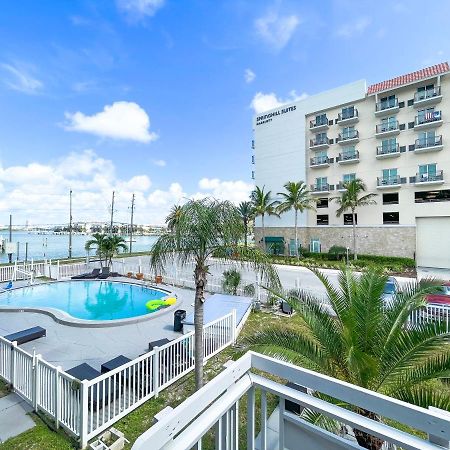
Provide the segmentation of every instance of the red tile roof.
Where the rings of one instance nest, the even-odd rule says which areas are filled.
[[[374,93],[390,89],[437,75],[448,72],[450,71],[450,67],[447,61],[430,67],[426,68],[407,74],[388,80],[368,86],[368,94],[374,94]]]

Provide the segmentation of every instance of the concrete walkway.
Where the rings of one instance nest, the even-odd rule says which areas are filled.
[[[28,413],[32,411],[32,407],[27,403],[19,395],[12,393],[4,397],[0,398],[0,444],[10,438],[18,435],[34,427],[35,423],[28,414]]]

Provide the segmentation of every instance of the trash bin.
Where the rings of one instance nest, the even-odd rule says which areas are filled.
[[[183,330],[183,325],[182,321],[186,318],[186,311],[184,310],[176,310],[174,314],[174,331],[178,332],[182,332]]]

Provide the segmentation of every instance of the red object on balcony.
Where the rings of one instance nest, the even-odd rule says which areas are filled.
[[[427,302],[433,304],[448,306],[450,306],[450,297],[449,295],[439,294],[430,294],[426,296],[426,298]]]

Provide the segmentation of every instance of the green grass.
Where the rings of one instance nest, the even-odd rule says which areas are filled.
[[[9,394],[10,391],[8,386],[7,383],[6,383],[1,380],[0,381],[0,398],[5,396]]]

